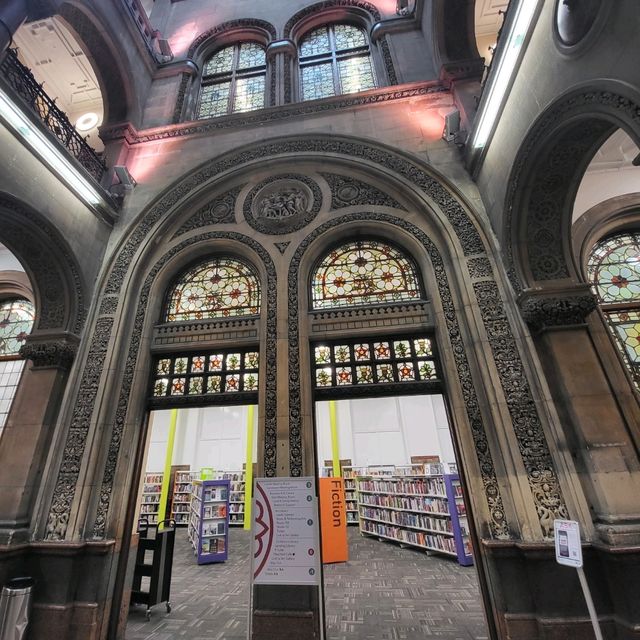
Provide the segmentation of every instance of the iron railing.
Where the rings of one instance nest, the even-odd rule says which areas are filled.
[[[46,93],[28,68],[19,61],[15,50],[9,48],[0,66],[0,72],[12,88],[50,131],[64,146],[68,151],[93,177],[96,181],[100,182],[106,170],[106,166],[94,150],[76,130],[69,120],[67,116]]]

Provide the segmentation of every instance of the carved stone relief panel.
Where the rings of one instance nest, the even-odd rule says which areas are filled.
[[[322,177],[326,180],[330,187],[332,195],[332,200],[331,209],[337,209],[357,205],[380,205],[405,210],[407,209],[390,196],[376,188],[357,179],[339,175],[321,173]]]
[[[178,236],[198,228],[218,224],[235,222],[235,216],[234,211],[237,197],[243,186],[239,186],[221,195],[215,197],[213,200],[202,207],[194,214],[184,222],[174,235],[172,239]]]

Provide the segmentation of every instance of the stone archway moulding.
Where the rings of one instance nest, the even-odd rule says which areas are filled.
[[[611,89],[585,87],[571,92],[549,107],[533,126],[519,150],[510,177],[505,206],[504,236],[507,249],[506,266],[514,289],[519,292],[535,283],[575,277],[576,273],[573,264],[570,231],[573,200],[582,174],[596,149],[618,126],[623,128],[640,140],[640,102],[624,94],[621,88],[612,85]],[[611,83],[602,81],[604,87]]]
[[[121,246],[106,277],[99,313],[91,338],[89,355],[85,364],[50,508],[46,534],[47,539],[65,539],[75,488],[98,393],[100,380],[113,330],[118,298],[149,242],[163,222],[177,211],[193,192],[215,179],[223,180],[226,172],[247,166],[249,171],[259,162],[264,166],[265,158],[313,158],[333,156],[377,166],[385,173],[393,172],[438,207],[455,235],[464,256],[478,307],[494,360],[500,386],[505,398],[543,536],[551,537],[554,517],[567,517],[567,510],[533,394],[487,251],[488,247],[461,203],[434,173],[415,160],[393,151],[348,138],[315,137],[311,135],[292,139],[279,139],[245,147],[202,165],[165,192],[136,222]],[[445,311],[450,345],[456,361],[457,375],[476,443],[478,459],[485,487],[485,498],[491,518],[489,534],[495,538],[508,538],[513,535],[505,516],[498,482],[488,446],[480,409],[442,259],[429,238],[417,227],[393,216],[363,214],[363,219],[378,220],[402,227],[417,237],[430,255],[439,280],[439,291]],[[125,380],[120,389],[119,412],[108,452],[95,535],[104,536],[110,500],[109,488],[120,453],[121,437],[131,385]],[[296,364],[296,328],[290,326],[291,349],[289,353],[291,370],[290,467],[293,476],[301,473],[301,428],[299,410],[299,382]],[[130,338],[126,370],[133,370],[140,356],[141,332],[147,303],[141,295],[134,330]],[[289,272],[289,286],[295,278],[296,264],[307,246],[320,231],[316,230],[298,249]],[[265,461],[267,473],[275,473],[275,459]],[[336,219],[335,223],[360,219],[349,215]],[[297,312],[297,301],[290,299],[290,313]],[[265,260],[258,246],[253,249]]]

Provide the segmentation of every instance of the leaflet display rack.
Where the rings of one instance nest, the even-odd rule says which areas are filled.
[[[176,471],[174,480],[171,509],[171,517],[178,526],[185,526],[189,523],[190,504],[192,492],[192,481],[198,478],[199,473],[194,471]]]
[[[157,524],[163,478],[163,473],[159,472],[146,472],[144,478],[140,509],[140,516],[144,518],[149,524]]]
[[[217,479],[223,479],[228,480],[230,484],[229,503],[229,526],[244,526],[244,520],[245,488],[245,473],[243,469],[242,471],[232,471],[220,472]]]
[[[188,534],[196,556],[198,564],[203,564],[226,561],[228,554],[229,497],[230,481],[224,480],[194,480],[192,493]]]
[[[390,473],[387,467],[380,474],[370,468],[356,477],[360,530],[365,534],[457,558],[461,565],[467,566],[473,563],[465,508],[458,474],[419,474],[420,468],[411,467],[395,468],[400,473]],[[431,465],[429,471],[442,470]]]

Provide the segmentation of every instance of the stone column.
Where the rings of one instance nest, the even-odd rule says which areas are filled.
[[[70,333],[42,332],[30,335],[20,351],[21,356],[32,362],[25,366],[0,442],[2,464],[0,470],[0,543],[19,542],[28,538],[34,502],[40,487],[41,476],[68,376],[68,372],[76,353],[78,338]]]
[[[598,533],[603,542],[610,545],[636,545],[640,543],[640,462],[627,424],[612,390],[585,320],[597,307],[596,299],[586,284],[572,284],[565,287],[526,290],[518,297],[522,315],[531,328],[553,401],[561,419],[567,442],[576,464]]]
[[[6,2],[0,3],[0,57],[2,56],[11,43],[13,35],[25,20],[28,14],[27,4],[26,0],[11,0]]]
[[[267,80],[271,88],[267,106],[277,106],[290,103],[292,102],[293,62],[297,55],[297,50],[294,44],[291,40],[286,39],[272,42],[267,49],[267,57],[270,65],[268,71],[270,76]]]

